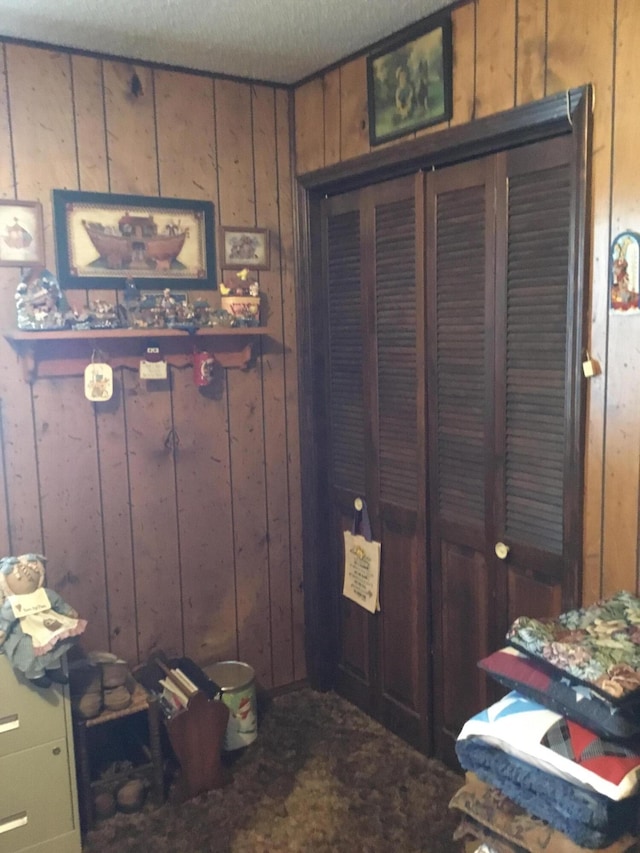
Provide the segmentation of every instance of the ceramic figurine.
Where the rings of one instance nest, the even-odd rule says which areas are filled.
[[[26,277],[21,281],[16,290],[15,297],[18,328],[25,330],[54,329],[65,327],[68,318],[71,313],[55,276],[46,269],[35,268],[27,271]]]
[[[6,598],[0,609],[0,651],[6,654],[13,668],[21,672],[38,687],[49,687],[52,682],[67,683],[61,668],[61,659],[78,636],[86,629],[86,621],[78,618],[78,613],[53,590],[44,587],[44,557],[36,553],[0,558],[0,596]]]

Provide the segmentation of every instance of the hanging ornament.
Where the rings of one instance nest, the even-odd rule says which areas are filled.
[[[86,398],[91,401],[96,402],[101,402],[108,401],[113,396],[113,372],[111,366],[101,361],[96,360],[96,354],[94,350],[91,362],[85,369],[84,376],[84,389]]]

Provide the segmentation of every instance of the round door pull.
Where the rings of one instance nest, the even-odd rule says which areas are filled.
[[[502,542],[498,542],[495,546],[495,553],[498,558],[502,560],[505,560],[510,550],[509,546]]]

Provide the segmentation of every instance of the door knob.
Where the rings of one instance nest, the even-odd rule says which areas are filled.
[[[495,546],[495,553],[498,558],[502,560],[505,560],[510,550],[509,546],[502,542],[497,542]]]

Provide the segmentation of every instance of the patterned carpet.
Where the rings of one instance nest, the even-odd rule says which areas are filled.
[[[169,802],[157,810],[147,806],[143,812],[132,815],[119,814],[101,823],[85,838],[85,853],[269,853],[457,853],[462,848],[451,839],[457,821],[446,805],[463,780],[435,760],[427,759],[333,693],[317,693],[308,688],[275,698],[261,719],[257,741],[236,758],[232,764],[233,784],[178,805]]]

